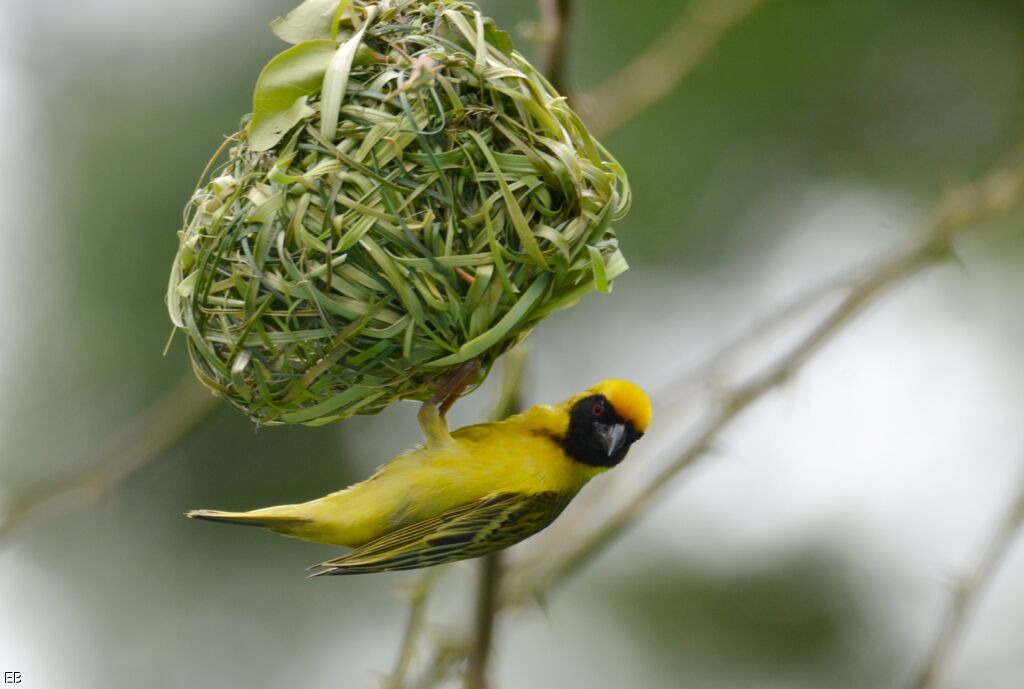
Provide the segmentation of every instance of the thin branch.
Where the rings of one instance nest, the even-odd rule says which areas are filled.
[[[955,588],[951,602],[920,673],[910,686],[914,689],[931,689],[938,685],[942,673],[964,633],[984,591],[1003,562],[1011,547],[1024,527],[1024,475],[1017,486],[1017,494],[1001,515],[985,547],[968,575]]]
[[[541,29],[545,44],[544,70],[547,78],[559,93],[567,94],[569,86],[567,80],[568,75],[567,62],[569,25],[572,8],[572,0],[539,0],[539,6],[541,17]]]
[[[487,689],[489,685],[488,676],[489,655],[493,645],[493,637],[495,618],[499,607],[498,602],[502,571],[501,552],[496,552],[486,556],[480,560],[476,605],[475,609],[473,645],[470,650],[464,684],[466,689]]]
[[[425,623],[427,602],[430,594],[443,568],[439,567],[434,567],[428,569],[421,574],[414,585],[409,588],[407,592],[409,603],[409,609],[408,620],[394,668],[391,674],[383,685],[384,689],[403,689],[406,685],[408,672],[415,655],[416,648]]]
[[[411,689],[433,689],[444,682],[455,674],[457,666],[464,663],[470,651],[471,643],[456,643],[449,640],[436,643],[431,657],[426,666],[425,672],[411,685]]]
[[[487,689],[489,660],[493,642],[495,620],[499,607],[503,570],[503,562],[500,551],[484,557],[480,562],[473,639],[469,653],[464,685],[467,689]],[[502,420],[520,411],[522,407],[522,380],[529,352],[527,346],[520,345],[506,355],[503,361],[502,392],[497,406],[492,415],[493,420]]]
[[[593,89],[580,95],[577,100],[592,131],[599,136],[619,128],[671,93],[678,85],[711,51],[729,30],[748,16],[768,0],[695,0],[690,2],[668,29],[630,62]]]
[[[672,406],[688,397],[692,397],[696,391],[707,390],[726,377],[728,369],[741,357],[750,355],[750,349],[762,349],[765,342],[793,327],[793,322],[806,317],[815,309],[821,309],[833,301],[837,301],[855,284],[856,280],[846,279],[822,285],[802,293],[778,307],[770,317],[756,321],[722,346],[712,359],[702,367],[674,380],[671,386],[661,390],[653,397],[654,406],[659,408]]]
[[[645,481],[639,490],[597,528],[589,531],[583,538],[570,536],[581,532],[580,522],[588,516],[564,519],[539,537],[537,558],[516,568],[518,576],[505,603],[520,603],[537,598],[581,567],[617,537],[663,493],[673,477],[705,454],[723,430],[729,427],[743,411],[797,373],[811,356],[843,330],[846,325],[867,306],[908,278],[951,254],[954,240],[962,234],[995,217],[1002,216],[1019,207],[1024,200],[1024,160],[1018,155],[974,184],[955,189],[940,202],[922,238],[892,258],[883,259],[861,279],[850,286],[838,303],[783,355],[730,386],[721,384],[714,366],[702,376],[713,395],[712,402],[688,435],[689,439],[663,468]],[[599,511],[608,512],[606,500]],[[834,283],[827,290],[836,290]]]
[[[30,524],[37,524],[99,501],[117,487],[132,474],[173,446],[202,422],[219,406],[218,398],[201,386],[189,371],[180,381],[123,426],[107,447],[94,458],[62,474],[41,481],[8,500],[0,525],[0,539]]]

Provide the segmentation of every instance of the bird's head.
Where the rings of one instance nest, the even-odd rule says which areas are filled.
[[[650,400],[641,388],[630,382],[612,379],[606,380],[566,401],[569,419],[564,444],[566,452],[575,460],[590,466],[608,468],[616,465],[622,461],[631,445],[643,435],[651,419],[652,411]]]

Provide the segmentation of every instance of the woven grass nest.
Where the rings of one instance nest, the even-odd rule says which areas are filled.
[[[292,46],[267,64],[256,83],[253,113],[215,156],[188,205],[168,291],[170,318],[185,333],[194,370],[201,381],[261,424],[322,424],[379,411],[398,399],[425,399],[449,369],[477,357],[484,372],[543,318],[593,290],[605,291],[627,267],[609,223],[624,216],[631,198],[624,171],[538,71],[512,48],[510,39],[471,4],[445,0],[413,1],[309,0],[271,27]]]

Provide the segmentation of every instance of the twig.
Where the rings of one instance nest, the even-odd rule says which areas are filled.
[[[769,318],[756,321],[723,345],[713,358],[702,367],[674,380],[671,386],[661,390],[653,397],[654,406],[658,408],[670,406],[688,396],[692,396],[696,390],[706,390],[725,377],[728,368],[740,357],[750,354],[749,350],[760,348],[775,335],[785,331],[796,320],[807,316],[816,308],[823,309],[831,301],[837,302],[854,284],[854,280],[847,279],[821,285],[802,293],[778,307]]]
[[[105,450],[92,460],[63,474],[40,481],[20,494],[10,498],[0,524],[0,539],[31,523],[36,524],[99,501],[133,473],[171,447],[208,417],[219,405],[219,399],[196,382],[190,371],[185,377],[123,426]]]
[[[966,185],[951,192],[940,203],[922,239],[890,259],[884,259],[863,278],[850,286],[838,304],[781,357],[755,371],[742,382],[729,386],[720,385],[713,370],[705,378],[707,388],[715,392],[715,399],[689,435],[690,440],[674,453],[674,459],[645,482],[635,495],[598,527],[581,539],[566,536],[580,532],[577,520],[566,519],[540,536],[538,549],[541,554],[534,562],[517,567],[519,576],[505,603],[521,603],[538,597],[569,576],[610,543],[647,509],[674,476],[705,454],[712,443],[739,415],[767,393],[791,378],[811,356],[843,329],[858,313],[894,286],[950,254],[954,240],[964,232],[1020,206],[1024,198],[1024,162],[1018,154],[1007,164],[988,174],[975,185]],[[602,511],[608,511],[608,504],[602,504]]]
[[[1001,515],[986,545],[972,570],[955,588],[951,602],[920,673],[910,686],[914,689],[930,689],[938,685],[939,678],[949,659],[966,630],[971,617],[985,589],[1004,560],[1011,547],[1024,526],[1024,475],[1017,486],[1017,494]]]
[[[475,613],[473,645],[470,650],[464,684],[467,689],[487,689],[489,685],[488,678],[488,668],[496,614],[498,610],[498,601],[502,571],[501,552],[486,555],[480,562]]]
[[[693,0],[682,12],[669,28],[633,60],[593,89],[580,95],[577,100],[592,131],[599,137],[620,127],[671,93],[676,87],[711,51],[727,31],[746,17],[767,0]]]
[[[434,567],[428,569],[421,574],[414,585],[409,588],[407,594],[410,605],[409,609],[408,620],[393,672],[383,685],[384,689],[403,689],[406,685],[406,680],[426,618],[426,605],[430,594],[443,568],[439,567]]]
[[[539,0],[539,6],[541,17],[541,25],[546,47],[544,62],[544,69],[547,78],[558,92],[564,94],[568,94],[567,71],[567,61],[568,31],[572,4],[571,0]]]
[[[453,675],[458,665],[464,662],[469,653],[470,643],[457,643],[449,640],[436,643],[431,657],[426,666],[425,672],[411,685],[411,689],[433,689]]]

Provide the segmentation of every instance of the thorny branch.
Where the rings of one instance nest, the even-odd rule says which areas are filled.
[[[439,567],[432,567],[421,573],[418,579],[406,592],[409,603],[408,620],[394,669],[383,685],[383,689],[404,689],[409,669],[414,659],[417,644],[426,620],[426,607],[429,596],[443,568]]]
[[[1015,497],[1001,515],[987,543],[969,574],[958,583],[954,590],[951,602],[920,673],[910,686],[914,689],[929,689],[935,687],[957,644],[964,634],[974,610],[985,589],[1004,560],[1014,542],[1024,527],[1024,475],[1022,475]]]
[[[494,625],[499,606],[499,599],[503,564],[501,551],[487,555],[481,559],[478,566],[478,580],[473,639],[465,675],[465,689],[487,689],[489,685],[488,672],[490,653],[493,645]]]

